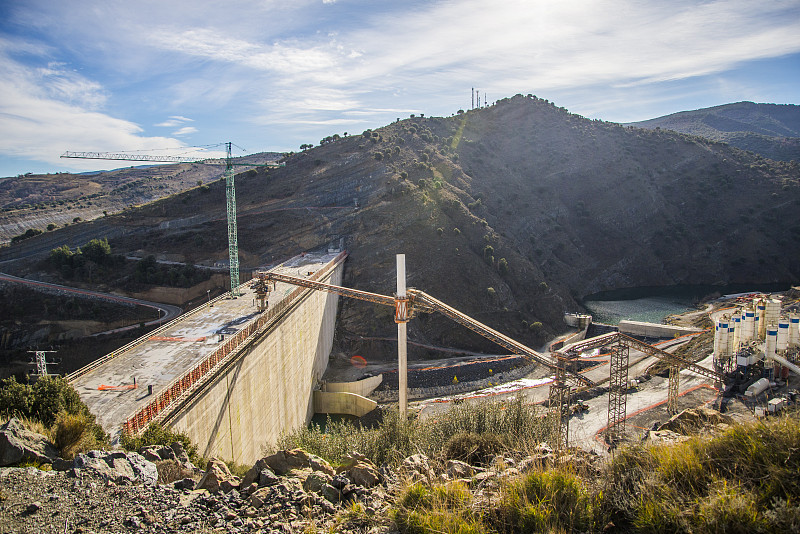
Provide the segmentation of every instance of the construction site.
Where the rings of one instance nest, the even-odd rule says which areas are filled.
[[[527,402],[544,406],[551,427],[550,446],[557,451],[576,446],[601,452],[653,429],[684,408],[713,403],[723,412],[732,398],[759,416],[774,413],[797,398],[791,391],[797,385],[800,326],[796,307],[766,295],[734,299],[734,307],[711,306],[707,313],[715,325],[713,353],[677,353],[686,345],[707,333],[703,328],[624,321],[615,327],[593,325],[591,316],[567,314],[564,321],[574,330],[543,349],[534,349],[418,289],[406,288],[405,255],[397,254],[397,289],[391,296],[341,286],[347,255],[341,239],[316,253],[305,253],[270,267],[255,270],[250,281],[240,284],[236,197],[233,166],[260,166],[249,163],[234,163],[228,142],[225,160],[194,160],[102,153],[65,153],[63,157],[147,161],[196,161],[224,167],[231,290],[67,376],[114,440],[124,432],[136,436],[154,421],[188,434],[206,456],[216,455],[237,461],[252,461],[283,433],[308,423],[315,413],[364,416],[382,404],[396,405],[402,416],[428,417],[448,408],[449,403],[523,395]],[[344,370],[332,349],[340,295],[392,308],[397,330],[397,364],[376,363],[369,355],[345,355]],[[409,374],[407,323],[419,314],[439,314],[496,344],[497,354],[469,355],[421,364]],[[777,387],[788,393],[783,397],[776,395]]]

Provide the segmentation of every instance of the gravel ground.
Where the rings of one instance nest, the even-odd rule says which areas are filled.
[[[227,494],[175,489],[169,485],[144,486],[140,484],[119,484],[86,474],[77,479],[66,472],[44,471],[30,467],[26,468],[0,468],[0,534],[23,533],[37,534],[92,533],[96,534],[139,533],[286,533],[305,532],[313,524],[320,530],[335,524],[335,532],[361,532],[375,534],[392,532],[385,515],[385,495],[377,495],[364,501],[368,516],[353,524],[337,519],[334,508],[323,499],[303,494],[304,504],[300,505],[296,499],[297,490],[280,493],[285,489],[280,484],[275,487],[271,504],[257,512],[247,504],[246,495],[233,491]]]

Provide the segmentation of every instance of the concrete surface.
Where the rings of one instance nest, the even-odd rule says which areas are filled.
[[[377,402],[357,394],[349,392],[336,392],[314,391],[314,409],[315,413],[331,414],[346,414],[361,417],[378,407]]]
[[[345,392],[354,393],[363,396],[369,395],[371,393],[383,382],[383,374],[378,375],[351,382],[324,382],[322,387],[323,391],[330,392]]]
[[[313,395],[326,368],[333,340],[338,300],[338,295],[305,289],[303,294],[290,309],[270,326],[267,332],[213,378],[207,386],[197,393],[165,422],[169,427],[187,434],[205,457],[219,457],[250,465],[264,455],[264,451],[274,446],[281,434],[307,424],[314,412]],[[307,277],[309,271],[316,271],[337,255],[332,253],[315,261],[307,255],[302,261],[284,264],[276,270],[285,274]],[[319,281],[336,285],[341,285],[343,263]],[[280,299],[296,287],[278,283],[277,292]],[[269,302],[276,298],[274,292]]]
[[[226,337],[234,334],[259,317],[254,292],[248,287],[242,287],[243,295],[235,299],[217,298],[212,304],[175,320],[156,336],[148,335],[143,343],[113,358],[74,381],[73,385],[104,428],[113,438],[119,436],[121,424],[138,410],[149,403],[155,395],[211,354]],[[334,258],[337,254],[308,255],[291,259],[275,269],[289,275],[307,277],[309,271],[316,271]],[[285,284],[278,284],[268,301],[274,306],[296,288]],[[321,293],[321,301],[315,301],[310,307],[319,306],[322,310],[328,297],[333,298],[332,308],[334,317],[336,296]],[[314,345],[320,344],[319,321],[315,324],[307,324],[307,332],[315,334]],[[137,389],[99,390],[100,385],[117,387],[132,386],[135,378]],[[327,361],[327,354],[313,356],[323,364],[321,374]],[[254,377],[270,372],[255,368],[251,370]],[[310,394],[302,409],[305,415],[311,404]],[[284,362],[277,367],[291,366],[291,362]],[[148,385],[153,387],[153,395],[148,395]],[[336,274],[341,278],[341,265]],[[271,362],[261,362],[267,367]],[[290,382],[291,387],[299,385]],[[298,360],[301,355],[294,353]],[[332,340],[332,327],[329,335]]]

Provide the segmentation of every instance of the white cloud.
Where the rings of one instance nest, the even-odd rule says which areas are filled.
[[[188,118],[181,116],[171,116],[168,120],[155,124],[155,126],[160,127],[173,127],[178,126],[187,122],[193,122],[193,119]]]
[[[177,33],[164,28],[154,32],[151,37],[152,41],[169,50],[222,62],[237,64],[261,71],[269,71],[281,73],[294,73],[312,71],[331,66],[335,59],[325,45],[309,44],[305,46],[298,46],[289,42],[276,42],[272,44],[265,44],[229,37],[221,32],[205,28],[187,30]]]
[[[102,93],[102,88],[96,83],[86,80],[79,83],[70,83],[78,78],[62,75],[60,70],[51,68],[56,74],[44,73],[39,69],[25,67],[0,54],[0,69],[4,74],[0,79],[0,94],[4,95],[0,103],[0,136],[4,140],[0,148],[0,153],[7,156],[20,157],[75,169],[98,169],[98,163],[79,160],[62,160],[58,158],[65,150],[116,151],[122,147],[128,150],[143,150],[182,145],[178,140],[165,137],[144,137],[138,125],[81,106],[80,102],[92,104],[92,99],[87,97],[83,88],[88,86],[88,95]]]
[[[171,133],[173,134],[171,135],[178,136],[183,136],[188,135],[194,133],[195,133],[199,130],[197,128],[188,126],[190,127],[184,127]]]

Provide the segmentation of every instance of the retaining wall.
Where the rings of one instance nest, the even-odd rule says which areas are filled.
[[[670,338],[688,334],[701,332],[702,329],[669,325],[642,322],[625,320],[621,320],[618,325],[620,333],[637,336],[657,338]]]
[[[539,364],[531,364],[480,380],[442,386],[425,388],[408,388],[408,400],[415,400],[454,395],[478,390],[497,384],[509,382],[523,378],[535,370]],[[380,403],[385,403],[398,402],[398,390],[374,391],[369,397]]]

